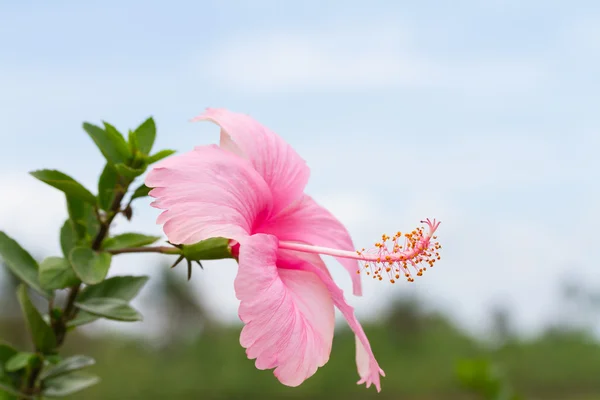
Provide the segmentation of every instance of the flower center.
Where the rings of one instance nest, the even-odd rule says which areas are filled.
[[[439,221],[428,219],[420,222],[427,226],[427,232],[424,227],[419,227],[409,233],[403,234],[399,231],[392,237],[384,234],[381,241],[376,243],[374,248],[369,250],[362,249],[355,252],[284,241],[279,242],[279,248],[298,251],[359,260],[364,262],[363,269],[367,275],[382,281],[385,274],[392,284],[403,275],[410,282],[414,282],[413,271],[417,276],[421,276],[428,266],[433,267],[436,261],[441,259],[439,252],[441,245],[436,240],[438,236],[433,236],[440,224]],[[361,273],[360,268],[356,273]]]

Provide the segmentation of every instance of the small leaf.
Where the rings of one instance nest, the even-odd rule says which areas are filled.
[[[110,267],[111,261],[111,255],[108,253],[95,253],[92,249],[85,247],[76,247],[70,252],[69,259],[74,271],[81,281],[90,285],[96,284],[102,282],[106,276]]]
[[[77,371],[69,374],[59,376],[48,380],[44,382],[44,386],[43,395],[47,397],[65,397],[85,389],[98,383],[101,380],[96,376],[91,374]]]
[[[104,210],[109,210],[113,202],[115,195],[115,188],[118,182],[118,176],[117,172],[115,168],[107,163],[100,177],[98,185],[98,197],[100,208]]]
[[[64,256],[67,257],[72,249],[77,246],[78,242],[77,232],[74,224],[69,218],[63,225],[60,232],[60,242],[62,251]]]
[[[90,357],[82,355],[77,355],[65,359],[61,361],[55,365],[44,370],[40,377],[43,380],[55,377],[61,375],[90,366],[95,364],[95,360]]]
[[[145,172],[145,168],[140,168],[138,169],[130,167],[124,164],[115,164],[115,168],[119,175],[120,175],[130,180],[132,180],[141,175]]]
[[[4,232],[0,231],[0,255],[11,272],[17,276],[22,281],[44,296],[48,297],[51,293],[43,288],[40,284],[38,278],[38,270],[39,268],[37,263],[28,252],[23,249],[17,242],[5,234]]]
[[[69,176],[57,170],[37,170],[29,173],[34,177],[62,191],[69,196],[70,196],[91,204],[96,204],[96,197],[82,185]]]
[[[125,233],[106,239],[103,247],[106,250],[112,250],[125,248],[132,247],[137,247],[149,245],[155,242],[161,238],[157,236],[149,236],[137,233]]]
[[[147,160],[148,164],[152,164],[165,158],[175,153],[177,151],[173,150],[167,149],[166,150],[162,150],[147,158]]]
[[[107,297],[120,299],[126,301],[131,301],[148,281],[149,277],[145,276],[117,276],[105,280],[99,284],[87,286],[78,296],[78,300],[84,302],[90,299]],[[81,310],[77,315],[78,316],[67,324],[72,327],[90,323],[98,319],[98,317]]]
[[[130,306],[127,301],[115,298],[93,298],[82,302],[79,301],[75,303],[77,307],[92,314],[109,319],[123,321],[141,321],[142,317],[140,313]]]
[[[61,289],[73,286],[79,283],[79,280],[75,274],[68,260],[60,257],[48,257],[40,264],[39,275],[39,280],[42,287],[51,290]]]
[[[105,123],[105,130],[97,126],[88,123],[84,123],[83,126],[84,129],[96,144],[108,162],[111,164],[125,163],[131,156],[127,143],[123,137],[112,125]]]
[[[144,184],[141,185],[141,186],[136,189],[131,197],[130,201],[132,201],[135,199],[147,196],[152,189],[148,187]]]
[[[56,347],[56,338],[51,328],[43,319],[38,310],[34,307],[29,298],[26,287],[25,285],[21,284],[16,292],[31,335],[35,346],[36,350],[42,352],[49,352]]]
[[[27,367],[31,362],[32,364],[37,357],[36,353],[25,352],[20,352],[16,354],[6,362],[4,367],[7,372],[14,372]]]
[[[47,361],[51,364],[57,364],[62,361],[62,358],[58,355],[54,354],[56,355],[45,355],[45,361]]]
[[[135,134],[140,152],[146,155],[148,155],[150,152],[154,143],[156,135],[156,128],[155,123],[152,116],[145,121],[135,130]]]

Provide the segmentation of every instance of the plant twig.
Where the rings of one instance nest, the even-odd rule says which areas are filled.
[[[95,208],[95,214],[100,224],[100,228],[92,243],[92,248],[95,252],[100,249],[104,240],[108,235],[112,223],[120,209],[122,201],[127,191],[130,182],[124,185],[118,184],[116,187],[115,197],[105,218],[102,218],[99,212]],[[74,304],[81,287],[81,283],[71,287],[69,293],[65,307],[60,319],[54,321],[52,315],[52,310],[50,310],[51,325],[55,335],[58,348],[63,344],[67,331],[67,323],[71,320],[76,317],[78,311]],[[32,395],[36,393],[36,382],[43,366],[41,365],[31,370],[23,392],[27,395]]]
[[[117,249],[108,249],[105,251],[114,255],[130,253],[150,253],[175,254],[181,254],[181,250],[177,248],[173,247],[161,246],[154,247],[137,247]]]

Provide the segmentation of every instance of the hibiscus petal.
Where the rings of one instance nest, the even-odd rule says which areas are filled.
[[[350,234],[341,222],[326,209],[318,204],[309,195],[304,195],[301,199],[278,215],[265,221],[262,225],[258,226],[256,232],[271,234],[277,236],[279,240],[299,242],[318,246],[331,247],[336,249],[354,251],[355,249]],[[336,258],[350,274],[353,285],[353,295],[362,296],[362,290],[360,276],[357,272],[360,264],[355,260],[344,258]]]
[[[304,263],[293,266],[304,271],[311,272],[318,276],[328,289],[335,305],[341,312],[347,321],[350,327],[355,334],[357,342],[356,353],[357,368],[361,379],[356,383],[361,384],[365,383],[367,388],[374,384],[378,392],[381,390],[380,375],[385,376],[384,372],[380,367],[372,351],[370,344],[362,327],[354,315],[354,310],[344,299],[343,291],[336,285],[331,276],[319,268],[308,263]]]
[[[252,162],[254,167],[267,183],[272,191],[274,204],[273,213],[277,213],[296,200],[300,198],[309,179],[310,171],[304,160],[297,154],[295,150],[278,135],[262,125],[248,115],[233,112],[223,109],[209,109],[201,115],[193,119],[193,121],[210,120],[221,127],[221,147],[238,155],[243,155]]]
[[[166,159],[150,171],[145,181],[147,186],[154,188],[149,194],[157,199],[152,205],[157,208],[165,210],[158,218],[157,223],[164,223],[164,231],[170,241],[175,244],[192,244],[213,237],[225,237],[238,241],[251,232],[256,221],[269,214],[272,203],[270,190],[260,175],[254,170],[249,162],[216,146],[197,147],[194,151]]]
[[[234,283],[237,297],[240,301],[239,316],[245,324],[240,337],[240,342],[250,359],[256,359],[255,365],[259,369],[275,368],[274,374],[284,385],[297,386],[312,375],[328,361],[331,350],[334,327],[334,308],[330,294],[320,279],[312,273],[299,270],[277,268],[278,263],[286,261],[277,259],[277,239],[269,235],[258,234],[244,239],[240,248],[238,273]]]

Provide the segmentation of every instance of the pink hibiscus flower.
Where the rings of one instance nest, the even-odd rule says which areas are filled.
[[[329,360],[334,330],[334,306],[340,310],[356,337],[356,360],[361,383],[374,384],[380,391],[380,375],[385,376],[376,360],[364,331],[319,255],[333,255],[351,275],[354,295],[361,295],[359,260],[364,262],[367,274],[382,281],[385,272],[393,283],[402,274],[412,281],[411,268],[419,275],[425,270],[421,265],[432,265],[439,257],[439,245],[430,239],[440,223],[427,220],[428,232],[420,228],[404,236],[405,244],[400,245],[401,233],[391,238],[384,236],[373,251],[356,251],[348,231],[333,215],[303,192],[309,177],[309,169],[303,159],[280,137],[248,116],[221,109],[209,109],[195,120],[210,120],[221,127],[220,146],[212,145],[197,147],[191,152],[166,159],[149,173],[145,183],[154,189],[149,194],[156,199],[152,205],[163,210],[157,222],[164,225],[165,233],[172,244],[192,244],[214,237],[228,238],[239,264],[235,285],[236,296],[240,300],[239,317],[245,324],[241,332],[240,343],[259,369],[275,369],[274,374],[284,385],[297,386],[311,376]]]

